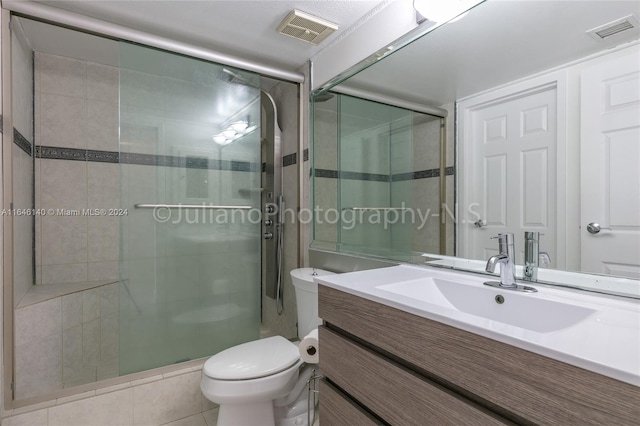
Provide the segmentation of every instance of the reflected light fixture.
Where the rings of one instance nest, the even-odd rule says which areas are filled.
[[[243,133],[248,127],[248,123],[245,121],[236,121],[238,122],[231,123],[230,126],[236,133]]]
[[[240,120],[231,123],[222,131],[218,134],[212,136],[212,140],[221,147],[229,144],[256,130],[259,126],[256,124],[251,124],[250,121]]]
[[[414,0],[413,5],[416,11],[431,22],[442,23],[446,22],[459,15],[476,5],[482,2],[484,0]]]
[[[221,134],[228,139],[233,139],[236,134],[236,131],[232,129],[227,129],[223,131],[222,130]]]

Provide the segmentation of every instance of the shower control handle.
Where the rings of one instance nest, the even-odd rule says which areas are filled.
[[[273,214],[275,211],[275,206],[273,205],[269,205],[265,206],[265,212],[268,214]]]
[[[273,220],[269,219],[266,219],[264,223],[265,226],[269,227],[273,225]]]
[[[265,232],[263,235],[263,236],[265,240],[269,240],[273,239],[273,233],[269,232]]]

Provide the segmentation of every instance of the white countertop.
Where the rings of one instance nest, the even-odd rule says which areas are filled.
[[[524,293],[484,286],[485,277],[437,268],[402,265],[392,267],[318,277],[314,280],[320,284],[423,317],[558,360],[635,385],[640,387],[640,300],[614,297],[529,284],[537,289],[538,293]],[[506,303],[517,303],[526,308],[528,304],[535,309],[520,309],[504,322],[464,312],[445,302],[430,301],[425,295],[400,294],[391,292],[380,287],[392,288],[395,283],[407,283],[415,286],[434,279],[441,283],[452,282],[459,283],[457,297],[469,291],[469,303],[491,303],[497,294],[505,295]],[[508,323],[537,322],[536,318],[549,320],[549,313],[536,311],[537,307],[578,309],[589,313],[585,318],[574,324],[546,327],[521,327]],[[476,302],[479,293],[483,302]],[[563,320],[561,310],[558,319]],[[486,293],[487,299],[482,299]]]

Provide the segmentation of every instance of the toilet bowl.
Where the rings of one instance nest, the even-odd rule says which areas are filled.
[[[270,426],[307,425],[307,400],[306,384],[312,374],[314,366],[303,364],[299,354],[298,346],[280,335],[238,345],[214,355],[205,362],[202,372],[201,389],[207,399],[220,405],[218,419],[218,426]],[[318,275],[328,275],[332,272],[303,268],[290,271],[296,295],[298,322],[298,337],[301,339],[322,322],[317,315],[317,284],[313,283],[314,272]]]

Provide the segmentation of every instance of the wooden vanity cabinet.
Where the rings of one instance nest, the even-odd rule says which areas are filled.
[[[510,424],[585,425],[637,425],[640,418],[640,388],[608,377],[487,338],[324,286],[319,285],[319,314],[326,324],[320,328],[321,355],[320,367],[325,377],[320,394],[320,416],[322,426],[354,424],[430,425],[487,425]],[[345,407],[374,423],[344,421],[335,413]],[[322,389],[328,389],[326,401]]]

